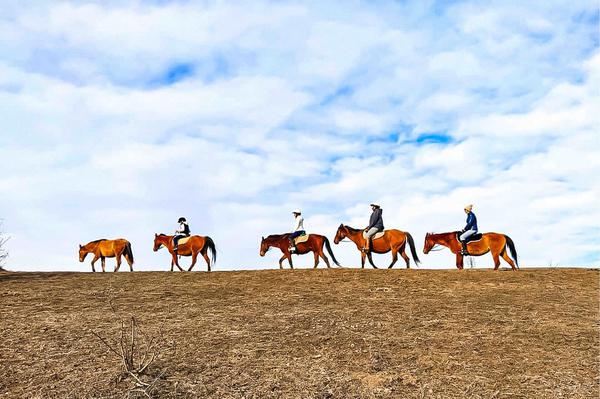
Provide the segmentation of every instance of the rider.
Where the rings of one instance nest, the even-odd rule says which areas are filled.
[[[178,220],[179,225],[179,229],[175,231],[175,234],[173,238],[174,246],[173,250],[177,253],[178,247],[178,242],[181,238],[190,236],[190,229],[185,217],[180,217]]]
[[[364,252],[369,252],[370,250],[372,238],[375,234],[384,230],[382,215],[382,210],[379,204],[375,203],[370,204],[372,209],[372,213],[370,217],[369,226],[364,230],[365,242],[365,246],[363,249]]]
[[[290,253],[296,253],[296,247],[294,242],[295,238],[300,236],[305,235],[305,231],[303,225],[304,218],[301,215],[301,209],[297,209],[292,212],[294,216],[295,221],[294,223],[294,227],[290,235],[290,245],[289,249]]]
[[[465,206],[464,210],[467,215],[466,226],[461,232],[459,239],[462,245],[462,252],[461,250],[462,255],[468,255],[467,247],[466,246],[466,242],[467,238],[477,233],[478,232],[477,219],[475,215],[472,211],[473,205],[469,205]]]

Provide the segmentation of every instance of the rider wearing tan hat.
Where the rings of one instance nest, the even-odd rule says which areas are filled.
[[[467,215],[466,226],[461,232],[459,239],[462,245],[462,255],[468,255],[467,247],[466,246],[466,242],[467,238],[477,233],[478,232],[477,219],[474,213],[472,211],[473,207],[472,203],[464,207],[464,210]]]

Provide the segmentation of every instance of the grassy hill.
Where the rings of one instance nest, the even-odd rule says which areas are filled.
[[[141,331],[134,348],[138,360],[144,355],[144,345],[154,338],[159,357],[148,368],[145,379],[156,383],[150,391],[154,397],[267,398],[522,398],[598,398],[599,312],[599,274],[597,270],[549,269],[511,271],[344,270],[300,270],[198,273],[0,273],[0,398],[103,397],[144,396],[134,392],[132,379],[121,374],[121,360],[103,345],[92,330],[112,345],[118,343],[122,320],[127,332],[133,315]]]

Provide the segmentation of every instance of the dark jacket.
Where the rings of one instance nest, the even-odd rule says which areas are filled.
[[[472,230],[478,231],[477,220],[476,216],[473,212],[469,212],[467,216],[466,225],[463,231]]]
[[[380,232],[384,230],[384,226],[382,216],[382,210],[383,209],[379,208],[374,210],[370,218],[369,225],[367,229],[369,229],[373,227],[377,228]]]
[[[190,230],[189,225],[186,223],[188,222],[184,222],[180,223],[180,229],[178,230],[176,235],[179,235],[190,236],[191,231]]]

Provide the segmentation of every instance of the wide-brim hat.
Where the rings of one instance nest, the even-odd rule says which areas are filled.
[[[302,213],[300,209],[296,209],[291,212],[294,214],[300,214]]]

